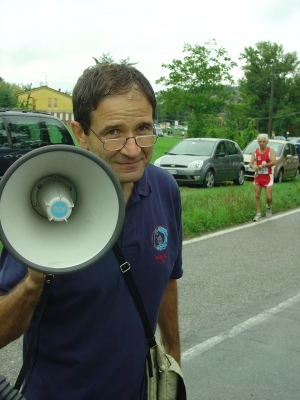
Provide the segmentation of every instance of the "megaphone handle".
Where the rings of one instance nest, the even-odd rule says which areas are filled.
[[[14,387],[19,391],[27,373],[33,353],[34,344],[40,321],[44,311],[47,301],[50,290],[51,283],[54,275],[45,275],[45,280],[43,288],[40,299],[35,312],[36,316],[36,320],[32,331],[32,335],[31,339],[26,356],[23,363],[22,367],[18,376]],[[28,386],[33,369],[35,361],[35,357],[34,358],[32,368],[29,376],[25,384],[22,389],[21,393],[24,394]],[[35,356],[37,355],[35,351]]]

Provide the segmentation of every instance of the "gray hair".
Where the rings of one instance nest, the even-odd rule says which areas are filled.
[[[264,139],[262,138],[266,139],[266,143],[268,143],[269,139],[268,135],[264,133],[260,133],[259,135],[258,133],[257,140],[258,142],[259,140],[260,139]]]

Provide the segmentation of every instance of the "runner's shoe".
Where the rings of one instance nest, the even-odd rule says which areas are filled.
[[[262,217],[260,213],[257,213],[253,219],[254,222],[258,222],[262,220]]]
[[[271,207],[266,206],[266,217],[269,218],[272,216],[272,207],[270,206]]]

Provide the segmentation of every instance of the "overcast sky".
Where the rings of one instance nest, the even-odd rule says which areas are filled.
[[[283,45],[285,52],[297,52],[300,59],[299,25],[300,21],[300,0],[134,0],[37,0],[0,0],[1,29],[0,42],[0,75],[7,83],[30,84],[34,87],[46,84],[51,88],[72,91],[78,78],[86,67],[94,64],[93,57],[98,57],[103,53],[110,53],[116,61],[129,57],[152,83],[156,91],[163,87],[155,84],[155,80],[167,74],[167,70],[161,67],[161,63],[171,63],[173,59],[182,59],[184,55],[182,51],[184,43],[202,45],[214,38],[218,46],[226,49],[230,58],[240,64],[238,57],[245,47],[253,46],[260,41],[270,41]],[[239,67],[232,72],[236,80],[243,75]]]

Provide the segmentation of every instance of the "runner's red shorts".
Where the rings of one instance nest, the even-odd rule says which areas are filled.
[[[254,177],[254,185],[258,185],[264,187],[268,187],[273,185],[273,174],[258,174],[258,176]]]

